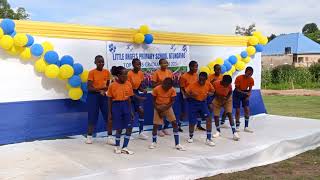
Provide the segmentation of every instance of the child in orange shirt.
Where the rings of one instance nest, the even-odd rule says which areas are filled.
[[[152,149],[156,148],[157,144],[157,136],[158,126],[163,124],[164,118],[166,116],[167,120],[171,122],[173,129],[175,143],[175,147],[177,150],[184,151],[185,149],[179,142],[179,135],[178,126],[176,122],[175,114],[174,114],[172,106],[174,102],[174,98],[176,97],[176,92],[174,88],[173,87],[173,82],[172,78],[169,77],[164,79],[162,84],[154,88],[152,93],[153,97],[154,110],[153,129],[152,133],[153,137],[152,138],[152,142],[149,148]]]
[[[219,125],[220,109],[223,107],[229,120],[233,135],[233,139],[237,141],[238,140],[240,139],[235,129],[235,127],[232,116],[232,99],[231,95],[232,93],[232,89],[231,82],[232,84],[232,79],[230,75],[224,75],[222,80],[220,81],[215,81],[213,85],[215,90],[215,97],[212,103],[213,104],[213,108],[215,123],[217,132],[212,136],[216,138],[220,136],[220,123]]]
[[[165,59],[160,59],[159,61],[160,69],[156,70],[153,74],[152,77],[152,87],[154,88],[158,86],[159,85],[161,85],[164,80],[164,79],[169,78],[173,79],[173,74],[171,70],[168,69],[168,65],[169,65],[167,60]],[[161,136],[161,137],[165,135],[171,135],[167,129],[169,124],[169,122],[165,120],[163,130],[160,130],[159,132],[159,136]],[[162,126],[160,126],[159,129],[162,129]]]
[[[238,76],[235,81],[235,89],[233,93],[233,106],[236,110],[235,118],[236,120],[236,126],[237,130],[239,130],[240,124],[240,103],[244,109],[245,115],[245,124],[244,131],[252,133],[253,131],[248,128],[249,122],[250,111],[249,104],[249,100],[251,93],[252,88],[254,85],[254,81],[252,77],[253,72],[253,68],[251,67],[247,67],[245,71],[245,74],[243,75]]]
[[[128,80],[131,84],[133,88],[133,91],[135,95],[132,99],[132,106],[136,115],[136,113],[138,114],[139,122],[139,134],[138,138],[145,140],[149,137],[143,133],[144,117],[144,110],[143,105],[142,98],[145,99],[145,98],[140,96],[139,93],[140,92],[141,92],[145,94],[148,92],[142,87],[142,83],[144,80],[144,74],[141,70],[141,61],[137,58],[132,60],[133,69],[128,72]]]
[[[195,126],[197,122],[197,117],[199,116],[202,118],[206,119],[206,125],[207,135],[206,144],[210,146],[214,146],[216,144],[212,141],[211,137],[212,137],[211,131],[212,133],[212,122],[210,118],[209,117],[209,112],[206,99],[209,93],[214,93],[214,89],[210,82],[206,81],[208,77],[206,72],[201,72],[199,75],[198,81],[195,82],[189,85],[186,89],[186,94],[188,98],[189,126],[189,134],[190,138],[188,140],[189,144],[193,142],[193,135]]]
[[[131,107],[131,97],[134,96],[132,86],[129,81],[127,81],[128,77],[127,75],[127,71],[124,67],[120,66],[113,66],[111,72],[113,76],[117,77],[114,82],[112,82],[107,93],[109,99],[108,103],[109,109],[109,115],[110,121],[112,118],[113,125],[116,130],[116,142],[115,153],[118,154],[122,153],[129,154],[134,154],[134,152],[130,151],[127,147],[129,143],[132,129],[132,119],[133,113]],[[122,150],[120,147],[120,142],[121,134],[123,129],[126,129],[126,133],[124,139]]]
[[[98,120],[99,114],[99,109],[101,112],[103,117],[106,122],[106,127],[108,134],[107,143],[113,145],[115,144],[114,140],[112,136],[112,122],[108,120],[107,113],[108,107],[108,99],[106,95],[110,81],[111,76],[109,71],[107,69],[103,69],[104,65],[104,58],[100,55],[96,55],[94,63],[96,64],[96,68],[90,71],[88,77],[88,95],[87,99],[88,111],[88,127],[86,143],[91,144],[93,143],[92,139],[92,135],[95,127]]]
[[[181,98],[181,113],[180,120],[182,120],[186,118],[187,108],[188,110],[187,98],[185,89],[191,84],[197,81],[198,79],[198,72],[197,74],[198,68],[198,63],[195,61],[190,61],[189,66],[189,71],[183,74],[180,79],[180,88],[181,94],[180,92]],[[179,126],[179,131],[182,132],[184,131]],[[201,122],[200,120],[200,124],[201,126]]]

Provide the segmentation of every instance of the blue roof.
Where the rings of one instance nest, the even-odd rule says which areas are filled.
[[[300,54],[319,53],[320,55],[320,44],[319,44],[305,36],[301,33],[293,33],[289,34],[283,35],[278,36],[267,44],[264,48],[264,50],[261,55],[280,55],[285,53],[285,48],[287,47],[291,47],[291,53],[294,54]]]

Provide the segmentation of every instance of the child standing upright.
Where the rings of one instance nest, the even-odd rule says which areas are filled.
[[[232,93],[232,89],[231,82],[232,84],[232,79],[230,75],[224,75],[222,80],[220,81],[215,81],[213,85],[215,90],[215,97],[212,103],[213,105],[214,118],[217,132],[212,136],[216,138],[219,137],[221,132],[220,129],[219,116],[220,118],[220,109],[223,107],[229,120],[233,135],[233,139],[237,141],[238,140],[240,139],[235,129],[235,127],[232,116],[232,99],[231,95]]]
[[[197,117],[199,116],[202,118],[206,119],[206,127],[207,135],[206,144],[210,146],[214,146],[216,144],[212,141],[211,137],[212,137],[211,131],[212,133],[212,122],[210,118],[209,117],[209,112],[206,99],[207,99],[208,94],[212,94],[214,93],[214,89],[212,85],[207,80],[208,78],[207,73],[203,72],[202,71],[199,75],[198,81],[195,82],[189,85],[186,89],[186,93],[188,97],[189,127],[189,134],[190,138],[188,140],[189,144],[193,142],[193,135],[195,126],[197,122]]]
[[[138,138],[145,140],[149,137],[143,133],[144,119],[144,112],[143,103],[140,97],[139,92],[146,94],[148,92],[142,86],[142,84],[144,80],[144,74],[141,70],[141,61],[137,58],[132,60],[133,69],[128,72],[128,80],[131,84],[133,88],[134,96],[132,99],[132,104],[135,114],[137,113],[139,118],[139,134]]]
[[[249,99],[251,94],[252,88],[254,85],[254,79],[252,78],[253,72],[253,68],[251,67],[247,67],[244,75],[240,75],[236,78],[235,83],[235,89],[233,93],[233,106],[236,110],[235,118],[236,120],[236,126],[237,130],[239,130],[240,124],[240,103],[244,109],[245,117],[245,124],[244,131],[252,133],[253,131],[248,128],[249,122],[250,112],[249,103]]]
[[[107,93],[109,99],[108,103],[109,107],[109,118],[112,119],[113,125],[116,130],[116,146],[114,152],[118,154],[122,153],[129,154],[134,154],[134,152],[130,151],[127,147],[130,140],[131,133],[132,129],[132,119],[133,113],[131,107],[131,97],[134,95],[132,87],[129,81],[127,81],[128,77],[127,76],[127,71],[124,67],[120,66],[113,66],[111,71],[112,75],[117,77],[114,82],[112,82]],[[123,129],[126,129],[126,132],[122,148],[120,148],[120,142],[121,134]]]
[[[107,69],[103,69],[104,65],[104,58],[100,55],[96,55],[94,63],[96,64],[96,68],[90,71],[88,77],[88,94],[87,98],[88,114],[88,126],[86,144],[93,144],[92,135],[98,120],[99,114],[99,109],[101,112],[103,117],[106,122],[106,129],[108,133],[107,143],[113,145],[115,144],[114,140],[112,136],[112,122],[108,120],[107,116],[108,114],[107,109],[108,111],[108,99],[106,95],[109,85],[111,76],[109,71]]]
[[[178,150],[184,151],[185,149],[179,142],[179,134],[178,127],[172,106],[174,102],[174,98],[176,97],[176,92],[174,88],[173,87],[173,82],[172,78],[169,77],[164,79],[162,84],[154,88],[152,93],[153,97],[154,110],[153,129],[152,133],[153,137],[152,138],[152,142],[149,148],[152,149],[156,148],[157,144],[157,136],[158,126],[163,125],[164,117],[168,118],[166,119],[171,122],[173,129],[175,144],[175,148]]]

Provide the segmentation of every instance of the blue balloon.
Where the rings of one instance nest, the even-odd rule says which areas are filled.
[[[233,65],[237,63],[237,57],[233,55],[229,57],[228,60],[232,65]]]
[[[57,52],[53,51],[49,51],[45,53],[44,57],[45,61],[49,64],[56,64],[59,60],[59,56]]]
[[[75,87],[79,87],[81,84],[81,80],[80,76],[74,75],[70,78],[69,77],[68,84],[69,82],[70,86]]]
[[[9,19],[3,19],[0,25],[4,32],[4,34],[9,35],[10,35],[14,32],[15,28],[15,24],[13,20]]]
[[[44,50],[42,46],[43,45],[38,44],[34,44],[33,46],[32,44],[30,51],[31,49],[31,53],[33,56],[37,56],[37,57],[42,55],[42,54]]]
[[[241,55],[242,58],[246,58],[248,55],[249,54],[245,51],[242,51],[240,55]]]
[[[262,46],[264,45],[258,44],[254,47],[256,48],[256,52],[263,52],[264,47]]]
[[[83,92],[88,92],[87,83],[81,83],[81,88]]]
[[[221,74],[223,74],[227,71],[225,66],[223,65],[221,65]]]
[[[80,97],[80,101],[85,102],[86,104],[87,99],[87,95],[89,95],[85,92],[83,92],[83,94],[81,98]]]
[[[225,60],[223,66],[227,67],[226,68],[226,71],[228,71],[232,68],[232,64],[227,60]]]
[[[147,44],[151,44],[153,41],[153,36],[150,34],[145,34],[145,36],[144,43]]]
[[[82,73],[83,71],[83,66],[81,64],[77,63],[76,62],[73,66],[75,76],[76,75],[78,75]]]
[[[9,35],[12,37],[13,37],[17,34],[16,31],[14,31]]]
[[[59,67],[61,66],[61,61],[58,60],[55,64]]]
[[[26,35],[28,39],[28,41],[26,45],[25,46],[25,47],[29,47],[29,46],[33,45],[34,41],[34,40],[33,36],[32,36],[28,34],[26,34]]]
[[[66,55],[62,57],[61,60],[61,65],[67,64],[71,66],[73,66],[74,61],[72,57],[68,55]]]

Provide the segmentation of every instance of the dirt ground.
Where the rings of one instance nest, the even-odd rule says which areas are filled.
[[[320,96],[320,90],[310,90],[302,89],[286,90],[267,90],[263,89],[261,91],[263,96],[264,95],[277,95],[294,96]]]

